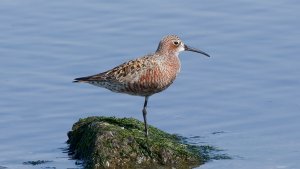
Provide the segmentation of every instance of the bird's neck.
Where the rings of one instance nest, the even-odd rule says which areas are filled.
[[[178,58],[179,54],[179,52],[173,51],[169,51],[165,50],[167,51],[161,50],[157,50],[155,53],[160,56],[165,57],[167,58],[165,59],[169,59],[174,57]]]
[[[156,52],[156,53],[159,58],[158,60],[159,60],[162,67],[167,68],[169,67],[170,69],[174,69],[176,73],[175,75],[174,73],[174,78],[176,75],[180,70],[181,65],[180,60],[178,56],[178,53],[163,53],[163,54]]]

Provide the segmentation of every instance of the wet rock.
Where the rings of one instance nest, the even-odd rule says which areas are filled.
[[[70,145],[70,150],[73,154],[74,159],[83,159],[85,168],[91,168],[95,169],[106,168],[192,168],[201,165],[204,161],[201,157],[200,152],[192,146],[182,142],[179,136],[169,134],[149,125],[149,137],[145,139],[143,128],[144,130],[144,124],[136,119],[130,118],[100,117],[89,117],[84,119],[81,119],[73,125],[72,130],[68,134],[69,139],[67,141]]]

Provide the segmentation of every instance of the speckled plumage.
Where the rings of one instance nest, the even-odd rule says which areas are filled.
[[[131,95],[145,96],[145,102],[143,112],[144,116],[145,128],[146,136],[147,134],[146,115],[146,109],[148,97],[154,94],[162,91],[169,87],[172,84],[180,70],[180,61],[178,56],[180,52],[185,50],[190,51],[197,52],[209,56],[209,55],[197,49],[190,48],[183,43],[178,36],[174,35],[168,35],[163,38],[160,42],[158,47],[155,53],[151,54],[132,60],[131,60],[105,72],[90,76],[78,78],[75,79],[74,82],[85,82],[96,86],[103,87],[110,90],[114,92],[130,94]]]

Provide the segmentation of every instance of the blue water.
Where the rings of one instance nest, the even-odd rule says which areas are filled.
[[[74,1],[1,0],[0,6],[0,168],[18,169],[55,167],[56,168],[80,168],[64,151],[66,147],[67,133],[79,118],[98,115],[124,117],[132,117],[142,120],[141,113],[143,98],[113,93],[107,90],[88,85],[71,83],[74,78],[104,71],[128,60],[155,51],[159,41],[165,34],[178,34],[186,44],[203,50],[213,57],[207,58],[196,53],[185,52],[181,53],[182,71],[173,85],[164,92],[150,97],[148,119],[150,124],[171,133],[176,133],[186,137],[200,136],[192,140],[200,145],[212,145],[222,149],[234,159],[230,160],[213,160],[198,168],[207,169],[218,169],[222,168],[235,169],[295,169],[300,167],[300,54],[300,2],[295,0],[275,1],[244,0],[239,2],[232,0],[221,2],[205,0],[199,1],[148,1],[112,2],[73,0]],[[51,162],[35,166],[23,165],[24,161],[46,160]]]

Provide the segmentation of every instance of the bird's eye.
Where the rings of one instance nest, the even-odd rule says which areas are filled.
[[[173,44],[177,46],[179,45],[179,42],[178,41],[174,41]]]

